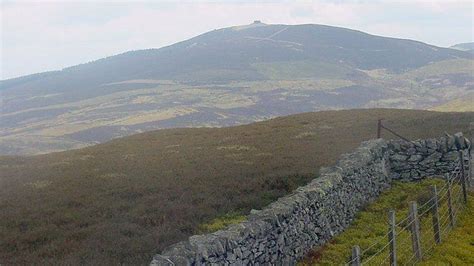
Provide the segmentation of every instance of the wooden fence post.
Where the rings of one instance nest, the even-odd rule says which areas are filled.
[[[454,227],[455,224],[454,219],[452,204],[452,196],[451,179],[449,175],[449,174],[446,175],[447,189],[447,199],[448,211],[449,219],[451,227]]]
[[[434,239],[437,244],[439,244],[441,241],[440,231],[439,218],[438,194],[436,185],[433,185],[432,189],[433,197],[433,202],[434,200],[433,206],[432,219],[433,223]]]
[[[382,119],[378,119],[377,130],[377,138],[381,138],[382,121]]]
[[[390,209],[389,214],[389,230],[388,239],[390,246],[390,264],[391,266],[395,266],[397,265],[396,236],[396,226],[395,211]]]
[[[467,151],[469,152],[468,157],[468,172],[467,183],[468,187],[472,187],[474,185],[472,179],[473,179],[474,171],[472,165],[473,167],[472,155],[472,151]]]
[[[463,151],[461,150],[459,150],[459,154],[460,168],[461,182],[463,197],[464,203],[467,203],[467,197],[466,184],[466,180],[464,164],[464,160]]]
[[[468,166],[467,181],[467,185],[468,187],[472,187],[473,186],[472,179],[474,174],[472,158],[472,146],[473,144],[471,142],[471,150],[468,150]]]
[[[410,208],[409,208],[411,220],[410,218],[411,226],[412,245],[413,251],[418,261],[422,259],[421,243],[420,238],[420,229],[417,210],[417,204],[415,201],[411,201],[413,202],[410,202]]]
[[[470,122],[470,139],[471,145],[474,145],[474,122]]]
[[[470,125],[470,138],[471,148],[469,151],[469,159],[470,157],[469,166],[469,186],[474,186],[472,179],[474,176],[474,170],[472,166],[473,165],[472,158],[474,147],[474,122],[471,122]]]
[[[353,247],[352,252],[351,265],[354,266],[359,266],[361,265],[360,256],[360,247],[357,245]]]

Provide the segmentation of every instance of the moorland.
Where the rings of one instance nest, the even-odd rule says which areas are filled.
[[[434,137],[467,130],[474,117],[473,112],[455,113],[390,109],[363,109],[357,110],[326,111],[298,114],[240,126],[217,128],[183,128],[158,130],[121,138],[97,145],[80,149],[34,156],[0,156],[0,260],[6,264],[53,264],[59,261],[65,264],[147,264],[152,256],[167,246],[200,232],[219,217],[244,216],[252,209],[259,209],[281,196],[317,177],[319,168],[333,164],[341,154],[352,150],[364,140],[375,138],[377,119],[384,118],[386,125],[410,139]],[[395,138],[385,131],[383,138]]]
[[[0,81],[0,121],[0,155],[29,155],[85,147],[120,137],[161,128],[194,127],[218,127],[246,124],[275,117],[313,111],[360,108],[432,109],[442,111],[472,111],[472,98],[474,87],[474,55],[468,51],[439,47],[417,41],[377,36],[350,29],[320,25],[278,25],[255,23],[248,25],[218,29],[163,48],[132,51],[60,70]]]

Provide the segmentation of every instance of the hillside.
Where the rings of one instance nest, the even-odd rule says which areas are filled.
[[[410,40],[388,38],[371,35],[356,30],[320,25],[269,25],[261,23],[255,23],[250,25],[226,28],[212,31],[173,45],[159,49],[133,51],[65,69],[40,78],[25,81],[15,85],[25,88],[46,87],[57,87],[62,90],[81,89],[85,86],[98,86],[114,82],[142,79],[172,80],[202,83],[208,81],[215,82],[233,80],[257,80],[266,78],[261,72],[251,68],[252,64],[294,61],[306,61],[310,65],[314,62],[353,67],[361,70],[386,69],[397,71],[423,66],[431,62],[460,58],[470,58],[468,54],[450,49],[437,47]],[[2,89],[11,88],[11,84],[2,84]]]
[[[431,109],[435,111],[448,112],[455,112],[453,111],[462,112],[474,112],[474,93],[471,93],[459,99],[456,99],[442,105],[433,108]]]
[[[8,155],[44,153],[82,147],[141,132],[162,128],[209,126],[227,126],[251,123],[273,117],[311,111],[377,107],[427,109],[459,97],[473,89],[472,55],[462,51],[434,46],[415,41],[376,36],[354,30],[321,25],[271,25],[256,23],[249,25],[232,27],[212,31],[164,48],[133,51],[57,71],[36,74],[0,82],[1,103],[0,154]],[[406,79],[407,73],[411,73],[410,79]]]
[[[474,50],[474,42],[469,42],[467,43],[462,43],[451,46],[450,48],[459,50],[463,51],[467,51]]]
[[[32,263],[51,264],[60,260],[66,264],[113,264],[124,263],[131,264],[148,263],[152,255],[169,245],[196,233],[201,225],[229,213],[247,214],[252,208],[258,209],[313,178],[321,166],[332,164],[339,155],[358,146],[360,141],[375,137],[377,119],[383,117],[386,124],[409,138],[422,138],[467,130],[469,123],[474,120],[474,113],[442,113],[423,111],[387,109],[328,111],[295,115],[237,127],[213,128],[168,129],[144,133],[77,150],[27,157],[0,157],[0,209],[2,216],[0,223],[0,260],[6,264]]]

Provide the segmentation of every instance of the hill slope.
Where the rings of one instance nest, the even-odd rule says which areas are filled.
[[[464,70],[472,66],[472,55],[462,51],[437,47],[415,41],[382,37],[348,29],[319,25],[270,25],[255,23],[250,25],[215,30],[164,48],[133,51],[53,72],[42,73],[0,82],[1,103],[0,154],[33,154],[82,147],[118,137],[159,128],[205,126],[225,126],[242,124],[278,116],[318,110],[373,107],[429,108],[452,99],[473,88],[474,74]],[[461,64],[464,68],[462,72],[435,73],[421,77],[415,75],[408,80],[402,75],[420,68],[443,63],[445,71]]]
[[[350,66],[354,68],[367,70],[383,68],[396,71],[419,67],[432,62],[461,58],[470,58],[468,54],[458,51],[428,45],[417,41],[389,38],[371,35],[359,31],[342,28],[320,25],[269,25],[261,23],[255,23],[248,26],[226,28],[212,31],[173,45],[159,49],[133,51],[65,69],[37,79],[20,83],[25,87],[58,87],[62,90],[83,88],[85,86],[99,86],[107,83],[138,79],[179,80],[177,81],[197,82],[231,80],[246,80],[265,79],[266,77],[251,67],[251,64],[287,61],[305,61]],[[7,84],[2,84],[3,89],[11,87]],[[226,71],[230,72],[227,77]]]
[[[450,48],[459,50],[463,51],[467,51],[474,50],[474,42],[469,42],[467,43],[462,43],[451,46]]]
[[[461,98],[450,101],[449,102],[439,106],[434,107],[432,110],[436,111],[447,112],[474,112],[474,92],[472,93],[467,95]]]
[[[314,177],[320,166],[332,164],[340,154],[349,151],[358,146],[360,142],[375,137],[377,119],[383,117],[388,125],[409,138],[423,138],[467,130],[470,121],[474,121],[474,113],[443,113],[407,110],[374,109],[364,110],[330,111],[295,115],[237,127],[217,128],[170,129],[144,133],[78,150],[28,157],[0,157],[0,257],[1,262],[7,264],[34,263],[51,264],[60,260],[66,264],[131,264],[148,263],[151,257],[166,246],[188,237],[197,231],[200,224],[207,223],[216,217],[235,212],[245,214],[252,208],[260,208],[276,198],[285,194]]]

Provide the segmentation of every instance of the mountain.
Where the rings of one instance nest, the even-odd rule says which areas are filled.
[[[451,46],[450,48],[463,51],[474,51],[474,42],[469,42],[467,43],[462,43]]]
[[[358,110],[327,111],[294,115],[241,126],[218,128],[193,128],[157,130],[117,139],[109,142],[81,149],[34,156],[0,156],[0,260],[4,265],[54,264],[79,265],[139,265],[149,263],[153,255],[164,248],[200,231],[203,224],[211,223],[215,218],[249,214],[251,209],[259,209],[275,199],[312,180],[320,167],[332,165],[341,154],[353,150],[362,141],[376,137],[377,119],[385,118],[384,124],[410,139],[442,136],[446,132],[452,133],[468,130],[470,122],[474,121],[474,113],[441,113],[416,110],[370,109]],[[394,137],[384,130],[382,136],[387,139]]]
[[[431,108],[463,95],[474,88],[472,70],[473,55],[463,51],[438,47],[415,41],[376,36],[354,30],[320,25],[268,25],[261,22],[248,25],[215,30],[167,47],[129,52],[57,71],[36,74],[0,82],[1,103],[0,154],[34,154],[83,147],[122,136],[160,128],[203,126],[227,126],[248,123],[278,116],[318,110],[377,107],[418,108]]]
[[[431,62],[460,58],[471,58],[467,54],[414,41],[373,36],[359,31],[320,25],[268,25],[261,23],[255,23],[249,26],[226,28],[212,31],[173,45],[159,49],[133,51],[65,69],[45,78],[35,80],[33,85],[26,81],[25,87],[60,87],[61,90],[82,88],[86,86],[99,86],[107,83],[138,79],[175,80],[185,82],[218,82],[234,80],[259,80],[269,78],[252,65],[262,63],[304,61],[310,65],[314,62],[318,64],[326,63],[341,67],[343,66],[366,70],[382,68],[397,71],[418,67]],[[10,88],[7,83],[1,88]]]

